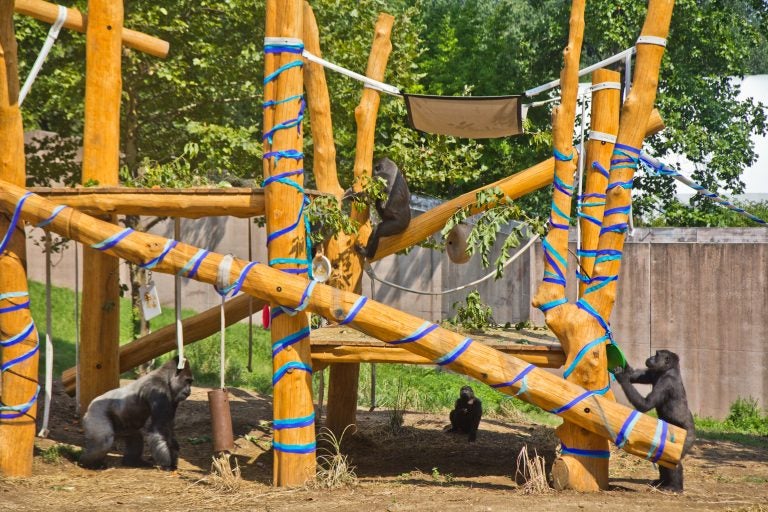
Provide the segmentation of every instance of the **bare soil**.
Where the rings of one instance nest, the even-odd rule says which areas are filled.
[[[231,389],[231,408],[236,444],[236,457],[243,476],[232,488],[211,474],[210,419],[205,388],[195,388],[191,397],[179,407],[176,432],[182,449],[178,472],[169,473],[154,469],[131,469],[119,467],[119,453],[110,456],[109,469],[98,471],[82,469],[66,456],[47,463],[42,455],[58,442],[81,447],[84,439],[74,406],[74,400],[58,391],[55,396],[48,439],[37,439],[32,477],[24,479],[0,478],[0,510],[43,510],[50,511],[113,510],[162,511],[233,510],[300,511],[304,510],[367,511],[505,511],[606,510],[628,512],[655,510],[719,510],[768,512],[768,439],[756,447],[723,441],[698,440],[685,462],[686,493],[678,495],[661,492],[648,485],[658,474],[651,464],[614,449],[611,462],[611,488],[605,492],[586,494],[569,491],[529,494],[515,481],[516,459],[523,445],[545,457],[548,469],[554,458],[557,443],[553,427],[502,418],[483,418],[477,442],[469,444],[465,436],[445,433],[446,416],[406,412],[403,430],[394,435],[388,427],[391,411],[358,412],[359,433],[344,439],[344,449],[355,468],[358,484],[333,490],[311,488],[273,489],[270,442],[271,398],[240,389]]]

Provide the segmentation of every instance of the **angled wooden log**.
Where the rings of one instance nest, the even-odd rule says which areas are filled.
[[[136,31],[128,29],[122,29],[122,43],[126,46],[157,57],[166,58],[169,50],[169,43],[161,39]],[[40,0],[15,0],[15,12],[26,15],[47,23],[54,23],[58,15],[58,8],[56,4]],[[87,17],[75,8],[67,8],[67,16],[63,27],[82,33],[86,33]]]
[[[39,334],[32,324],[26,276],[26,239],[22,222],[15,222],[8,213],[0,216],[0,244],[7,234],[12,237],[4,248],[0,248],[0,360],[3,369],[0,408],[0,476],[21,477],[31,475],[37,405],[35,401],[39,390],[37,383],[39,355]],[[18,103],[19,86],[17,67],[17,49],[13,21],[13,0],[0,0],[0,179],[23,186],[26,180],[22,119]]]
[[[359,376],[359,364],[335,364],[330,367],[328,398],[326,417],[326,426],[339,437],[346,427],[356,423],[357,400]],[[359,104],[354,111],[357,128],[354,169],[355,181],[353,185],[356,191],[360,191],[365,178],[370,178],[372,174],[374,138],[381,93],[373,89],[365,87]],[[340,289],[361,293],[362,288],[363,258],[352,248],[355,243],[365,246],[371,231],[368,208],[362,211],[352,208],[351,218],[360,225],[357,237],[347,237],[339,238],[331,256],[332,268],[343,269],[343,274],[337,277],[334,282]],[[382,81],[392,47],[390,39],[394,18],[388,14],[380,14],[375,25],[373,42],[366,69],[366,76],[375,80]]]
[[[309,283],[301,277],[284,273],[263,264],[250,265],[247,261],[235,259],[229,268],[229,281],[242,283],[242,291],[260,299],[291,308],[300,308],[337,321],[343,321],[366,334],[406,349],[494,387],[502,392],[519,397],[599,435],[615,440],[633,411],[522,361],[419,318],[358,295],[322,284]],[[22,218],[31,224],[49,220],[49,231],[88,245],[102,245],[104,253],[139,264],[157,260],[153,271],[171,274],[184,273],[198,256],[200,249],[184,243],[171,244],[163,237],[130,231],[67,208],[56,212],[56,205],[32,194],[18,207],[25,190],[6,182],[0,182],[0,207],[8,211],[19,210]],[[668,468],[677,464],[685,439],[686,431],[646,415],[639,414],[622,449],[643,458],[658,458],[658,463]],[[217,283],[224,255],[210,253],[200,260],[194,280],[211,284]],[[307,369],[287,368],[286,372],[305,373]],[[656,430],[663,427],[668,435],[658,438]]]

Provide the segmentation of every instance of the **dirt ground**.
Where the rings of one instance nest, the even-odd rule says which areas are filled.
[[[592,494],[552,491],[542,494],[527,494],[515,481],[516,458],[524,444],[545,458],[549,467],[555,456],[556,438],[552,427],[505,419],[483,418],[477,443],[468,443],[466,437],[442,432],[447,420],[443,415],[406,413],[404,430],[395,436],[386,428],[391,414],[388,410],[359,411],[359,432],[343,444],[358,478],[358,484],[334,490],[305,488],[282,490],[271,487],[272,461],[268,423],[271,418],[271,399],[245,390],[233,389],[231,403],[237,458],[243,476],[236,489],[223,487],[221,479],[211,476],[210,425],[206,389],[195,388],[190,399],[179,406],[176,434],[182,448],[178,472],[169,473],[154,469],[129,469],[120,467],[117,452],[109,460],[109,470],[95,471],[82,469],[65,456],[54,462],[43,461],[43,451],[60,442],[82,447],[83,436],[74,408],[74,400],[57,392],[52,409],[49,439],[37,439],[32,478],[23,479],[0,479],[0,510],[43,510],[55,512],[90,510],[151,511],[244,510],[284,511],[323,510],[348,511],[503,511],[606,510],[627,512],[655,510],[718,510],[768,512],[768,441],[757,447],[721,441],[698,440],[685,462],[686,492],[682,495],[665,494],[647,485],[658,474],[650,463],[614,450],[611,456],[611,490]]]

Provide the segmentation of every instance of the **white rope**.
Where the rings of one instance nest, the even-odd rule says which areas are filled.
[[[398,97],[402,97],[401,91],[396,87],[367,77],[337,65],[327,61],[319,57],[314,55],[305,49],[302,54],[304,58],[311,62],[315,63],[349,77],[364,83],[366,87]]]
[[[226,329],[225,308],[225,298],[226,294],[221,294],[220,317],[220,388],[224,390],[225,384],[225,333]],[[216,285],[219,290],[225,290],[230,284],[230,273],[234,258],[232,254],[227,254],[222,259],[219,265],[217,275]]]
[[[582,209],[581,205],[583,192],[583,180],[586,156],[585,151],[582,150],[578,152],[578,190],[576,210],[577,214],[576,223],[576,245],[577,249],[581,249],[581,223],[579,220],[579,215]],[[580,138],[580,147],[585,148],[586,116],[586,96],[581,97],[581,115]],[[577,287],[577,298],[579,293]]]
[[[54,44],[57,38],[61,28],[66,20],[67,16],[67,8],[59,4],[57,18],[50,28],[46,40],[23,85],[19,93],[18,101],[18,105],[21,106],[25,98],[29,92],[43,64]]]
[[[45,259],[46,267],[45,271],[46,283],[46,331],[45,354],[46,358],[45,365],[45,398],[43,419],[41,429],[37,436],[44,438],[48,436],[49,432],[48,426],[49,422],[53,380],[53,347],[51,335],[52,325],[51,274],[51,236],[49,231],[45,231],[45,249],[46,255]]]
[[[75,330],[75,348],[76,370],[76,402],[78,405],[78,410],[80,410],[81,368],[79,356],[80,338],[79,313],[80,282],[79,273],[79,266],[78,243],[73,241],[74,246],[75,274],[74,318]]]
[[[252,361],[253,359],[253,297],[249,295],[249,312],[248,335],[248,359],[247,368],[249,372],[253,371]],[[247,217],[248,227],[248,260],[253,262],[252,227],[253,221],[251,217]]]
[[[622,98],[622,104],[627,96],[631,88],[632,72],[632,60],[631,55],[628,55],[625,60],[624,79],[624,88]]]
[[[185,368],[184,346],[184,341],[182,319],[182,306],[181,283],[181,278],[177,273],[174,278],[175,292],[175,306],[176,328],[176,333],[177,351],[179,359],[177,369],[181,370]],[[181,221],[179,217],[174,218],[174,240],[180,240],[181,232]]]
[[[376,274],[367,259],[364,265],[366,272],[372,280],[376,280],[388,286],[411,293],[423,295],[442,295],[451,293],[462,290],[480,283],[495,275],[496,271],[492,271],[485,276],[469,283],[450,289],[437,292],[432,292],[414,289],[405,287],[380,278]],[[539,239],[539,235],[535,235],[528,241],[524,247],[520,249],[503,264],[502,268],[505,268],[514,261],[528,249],[533,243]]]

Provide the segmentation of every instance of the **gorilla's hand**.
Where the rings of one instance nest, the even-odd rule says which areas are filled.
[[[629,382],[630,377],[632,372],[632,370],[629,366],[625,367],[619,367],[621,366],[613,368],[613,373],[617,381],[622,382]]]

